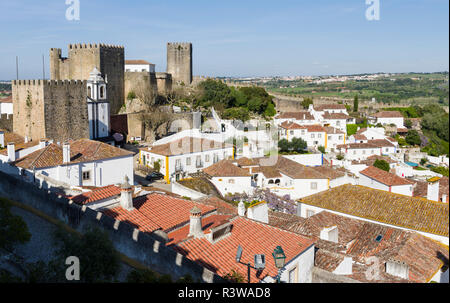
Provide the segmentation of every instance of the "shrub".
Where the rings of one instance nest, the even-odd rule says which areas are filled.
[[[378,159],[374,162],[373,166],[388,172],[390,171],[390,166],[388,162],[384,160],[380,160]]]

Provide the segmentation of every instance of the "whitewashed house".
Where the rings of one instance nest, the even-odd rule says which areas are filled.
[[[369,122],[372,124],[377,124],[379,123],[383,125],[389,125],[394,124],[398,128],[405,128],[404,123],[404,118],[402,114],[400,112],[396,111],[383,111],[377,113],[373,115],[369,118]]]
[[[42,177],[48,180],[49,183],[53,182],[70,186],[93,186],[98,187],[121,183],[125,174],[133,185],[134,182],[133,153],[101,142],[87,139],[82,139],[74,141],[65,143],[61,146],[53,143],[43,148],[37,150],[11,163],[20,170],[28,177]]]
[[[390,192],[404,195],[412,197],[413,195],[414,183],[406,179],[385,171],[373,166],[369,166],[369,167],[359,172],[360,176],[359,181],[359,185]]]
[[[348,160],[364,160],[371,156],[376,155],[380,156],[385,155],[395,154],[397,150],[396,146],[388,140],[369,140],[364,143],[349,143],[337,146],[337,151],[341,154]]]
[[[153,64],[145,60],[125,60],[125,71],[128,72],[142,72],[155,73],[155,64]]]
[[[166,182],[169,183],[173,180],[177,181],[186,177],[190,174],[198,172],[224,159],[234,159],[234,147],[230,144],[205,139],[190,137],[186,137],[171,142],[147,148],[141,148],[139,156],[140,164],[150,167],[154,167],[157,161],[160,166],[160,171],[165,177]]]
[[[305,111],[300,111],[302,112],[287,112],[281,113],[278,115],[274,117],[274,121],[277,126],[287,122],[291,123],[295,123],[299,125],[310,125],[317,124],[314,117],[309,112]]]
[[[326,129],[320,125],[299,125],[294,123],[284,122],[280,127],[280,139],[285,139],[292,142],[292,138],[301,138],[306,142],[308,147],[314,147],[316,148],[320,146],[327,148],[327,136]]]
[[[323,127],[326,131],[327,141],[325,145],[326,147],[326,152],[334,152],[337,150],[337,146],[341,145],[346,143],[346,132],[330,126]]]
[[[249,194],[253,194],[252,179],[250,173],[246,170],[237,166],[230,160],[222,160],[202,170],[207,174],[210,178],[211,183],[213,183],[223,197],[229,194],[244,193]]]
[[[0,98],[0,115],[6,114],[9,115],[13,115],[13,107],[12,96],[4,98]]]
[[[28,139],[21,136],[15,133],[4,131],[6,130],[0,130],[0,166],[1,166],[7,163],[13,162],[20,158],[25,156],[39,149],[42,149],[50,143],[45,139],[38,141],[28,141]]]

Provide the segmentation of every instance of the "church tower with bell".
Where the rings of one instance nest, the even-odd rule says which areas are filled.
[[[88,106],[89,128],[90,139],[94,140],[95,139],[104,138],[110,136],[110,104],[107,98],[107,80],[105,81],[96,67],[95,67],[91,73],[87,82],[87,102]]]

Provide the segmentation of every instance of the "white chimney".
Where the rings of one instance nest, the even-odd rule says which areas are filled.
[[[342,275],[349,275],[353,274],[353,262],[352,257],[344,257],[344,259],[343,260],[333,272],[333,274]]]
[[[243,201],[240,201],[238,205],[238,215],[241,216],[245,216],[245,212],[246,210],[245,205]]]
[[[9,142],[7,145],[8,162],[14,162],[16,159],[15,149],[15,145],[14,142]]]
[[[47,141],[45,139],[41,139],[39,143],[39,149],[45,148],[46,146]]]
[[[446,194],[442,194],[442,202],[445,203],[446,203],[447,197],[447,195]]]
[[[4,131],[0,131],[0,148],[4,148],[5,146],[5,138]]]
[[[394,276],[409,280],[409,267],[406,263],[394,260],[390,259],[392,260],[387,261],[386,264],[386,273]]]
[[[247,211],[247,217],[250,219],[268,224],[269,223],[268,212],[268,206],[266,202],[261,202],[249,207]]]
[[[337,226],[333,226],[331,227],[322,229],[320,233],[320,239],[336,243],[338,243],[338,230]]]
[[[29,139],[28,141],[28,136],[25,136],[24,139],[24,143],[28,143]]]
[[[438,177],[434,177],[432,178],[427,180],[428,182],[427,195],[427,199],[433,201],[439,201],[439,184],[440,178]]]
[[[70,144],[66,142],[66,143],[63,144],[63,163],[69,163],[70,161]]]
[[[201,210],[196,206],[190,211],[190,218],[189,235],[187,236],[193,236],[197,238],[204,236],[204,234],[202,228]]]
[[[121,186],[120,206],[126,210],[130,211],[134,209],[133,205],[132,194],[133,193],[131,185],[129,184],[129,180],[128,176],[126,176],[125,175],[124,182]]]

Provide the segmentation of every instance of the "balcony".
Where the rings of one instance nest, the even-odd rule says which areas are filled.
[[[196,168],[203,168],[204,166],[203,162],[196,162]]]

